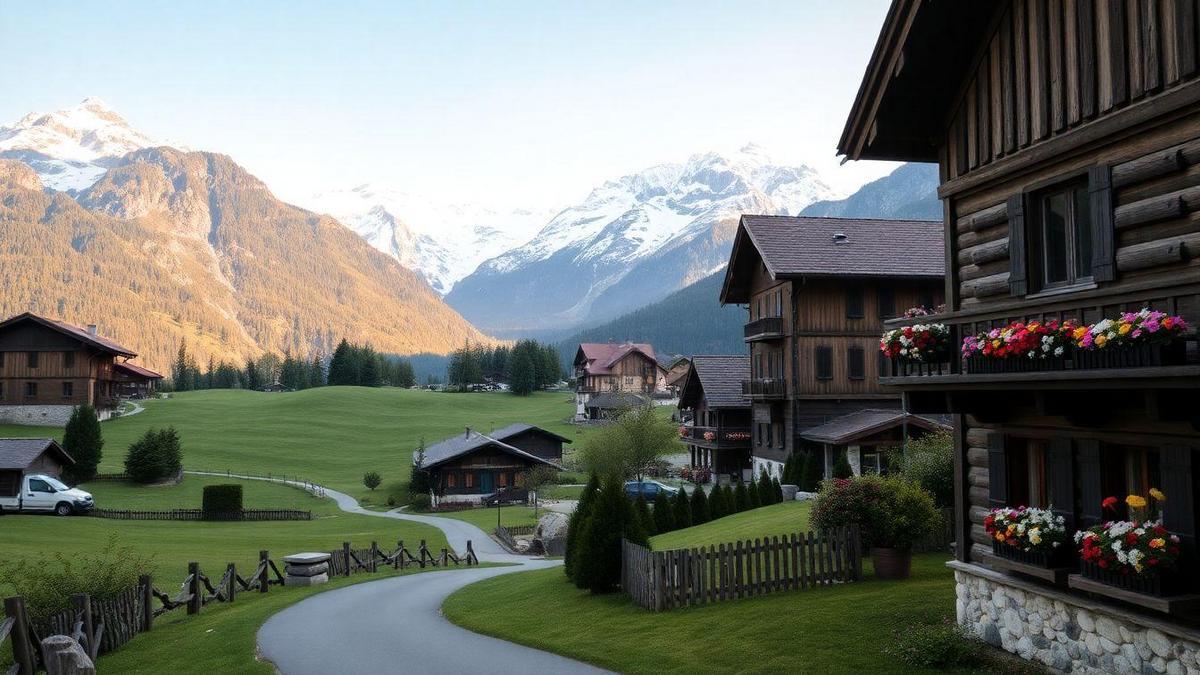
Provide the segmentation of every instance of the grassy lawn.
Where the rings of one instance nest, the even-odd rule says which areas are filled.
[[[759,508],[724,517],[708,523],[651,537],[652,549],[661,550],[713,545],[769,536],[775,536],[807,531],[810,502],[800,502],[792,501]]]
[[[475,508],[458,511],[438,512],[427,514],[461,520],[472,524],[490,533],[494,530],[497,522],[497,508]],[[507,506],[499,508],[501,524],[507,526],[530,525],[536,524],[537,520],[534,517],[534,508],[526,506]],[[539,517],[545,513],[545,508],[539,508],[538,513]]]
[[[473,584],[450,596],[443,606],[443,612],[452,622],[472,630],[572,657],[624,673],[675,672],[913,672],[884,653],[895,631],[918,624],[938,623],[954,614],[954,576],[944,565],[947,557],[936,553],[915,556],[912,579],[900,582],[866,581],[842,586],[787,593],[656,614],[634,606],[624,595],[592,596],[571,586],[560,568],[514,574]],[[537,611],[511,612],[514,606],[533,606]]]
[[[97,505],[105,508],[154,510],[181,508],[200,508],[202,501],[202,493],[204,485],[223,484],[239,484],[243,486],[243,506],[248,509],[296,509],[312,511],[315,516],[339,512],[336,504],[331,500],[314,496],[303,490],[266,482],[223,478],[214,476],[185,475],[183,482],[178,485],[146,486],[124,481],[97,481],[79,486],[95,496]]]
[[[565,500],[579,500],[585,485],[549,485],[543,487],[539,492],[540,499]]]

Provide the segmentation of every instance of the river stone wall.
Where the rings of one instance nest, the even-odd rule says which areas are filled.
[[[1108,607],[1052,589],[1043,590],[1033,584],[961,563],[950,563],[955,570],[957,621],[988,643],[1059,671],[1078,673],[1126,673],[1186,675],[1200,675],[1200,639],[1188,629],[1169,626],[1165,617],[1161,620],[1144,618],[1128,610]]]

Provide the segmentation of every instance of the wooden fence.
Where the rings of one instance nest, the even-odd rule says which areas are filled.
[[[689,549],[654,551],[627,541],[622,542],[622,587],[636,604],[658,612],[680,607],[739,599],[771,593],[858,581],[862,578],[860,538],[856,526],[822,533],[809,532]]]
[[[292,509],[245,509],[239,512],[206,512],[200,509],[141,510],[96,508],[89,513],[94,517],[124,520],[228,521],[286,521],[313,520],[311,511]]]
[[[227,564],[221,577],[215,581],[195,562],[188,563],[188,573],[173,595],[156,587],[149,575],[141,576],[137,584],[107,599],[93,599],[84,593],[71,597],[73,607],[33,620],[21,596],[4,599],[4,619],[0,621],[0,647],[9,638],[15,664],[5,675],[32,675],[45,667],[39,647],[43,638],[53,635],[67,635],[78,641],[92,659],[121,647],[140,633],[151,631],[155,618],[182,608],[189,615],[199,614],[205,606],[215,602],[232,603],[243,593],[264,594],[272,587],[284,584],[285,576],[267,550],[262,550],[254,570],[246,578],[239,574],[234,563]],[[355,549],[346,541],[341,549],[330,551],[329,576],[344,576],[390,568],[399,569],[480,564],[469,540],[462,556],[443,547],[437,555],[430,551],[423,539],[415,554],[407,550],[401,540],[392,551],[381,549],[375,541],[367,548]]]

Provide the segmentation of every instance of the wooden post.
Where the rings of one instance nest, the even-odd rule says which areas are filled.
[[[48,675],[93,675],[96,671],[94,663],[82,646],[70,636],[60,635],[53,635],[44,639],[40,645],[44,664]]]
[[[82,622],[83,640],[87,644],[83,647],[88,654],[94,654],[98,653],[98,645],[93,644],[95,640],[94,621],[90,598],[89,594],[72,594],[72,602],[75,608],[80,614]]]
[[[448,550],[444,546],[441,550],[441,554],[440,565],[445,568],[448,564]]]
[[[472,543],[469,539],[466,543],[466,547],[468,560],[468,565],[475,564],[477,563],[477,556],[473,550]]]
[[[268,570],[269,564],[269,552],[266,550],[260,550],[259,555],[260,564],[259,565],[259,589],[260,593],[267,593],[269,582]]]
[[[187,604],[187,615],[193,615],[199,613],[203,603],[202,588],[200,580],[200,568],[198,563],[194,562],[189,562],[188,566],[189,580],[189,591],[192,595]]]
[[[18,675],[32,675],[36,674],[34,648],[30,641],[29,627],[22,597],[8,597],[4,602],[5,616],[14,620],[11,630],[11,648]]]
[[[147,632],[152,629],[153,615],[153,604],[154,597],[152,591],[152,581],[150,575],[141,575],[139,578],[139,589],[142,600],[141,627],[141,632]]]
[[[345,563],[344,576],[349,577],[351,574],[351,554],[350,549],[351,547],[350,542],[343,542],[342,549],[343,558]]]
[[[374,539],[371,544],[370,555],[370,560],[369,567],[371,572],[377,572],[377,563],[378,547],[377,543]]]
[[[393,565],[394,569],[403,569],[404,565],[403,553],[404,549],[403,540],[398,540],[396,551],[393,558]]]
[[[427,553],[426,542],[423,538],[421,541],[420,539],[419,558],[419,565],[421,569],[425,568],[426,557]]]
[[[231,562],[227,566],[226,578],[228,579],[226,593],[227,596],[226,600],[230,603],[234,602],[237,588],[236,571],[235,563]]]

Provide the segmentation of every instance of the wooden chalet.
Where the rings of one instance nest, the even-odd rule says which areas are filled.
[[[1074,320],[1086,326],[1147,307],[1200,324],[1200,7],[1195,0],[1136,1],[1100,0],[945,2],[894,0],[838,146],[846,158],[938,162],[945,231],[946,312],[931,319],[949,326],[951,354],[944,364],[900,365],[880,381],[887,391],[903,392],[910,412],[954,414],[956,432],[957,619],[987,641],[1062,671],[1191,672],[1200,669],[1200,564],[1196,543],[1200,504],[1200,367],[1193,328],[1168,345],[1111,349],[1101,354],[1073,349],[1031,365],[959,356],[962,338],[1015,322]],[[1072,532],[1126,516],[1125,495],[1146,496],[1152,487],[1166,494],[1161,523],[1182,541],[1178,576],[1102,575],[1072,559],[1053,570],[1000,557],[983,524],[990,507],[1028,505],[1052,508]],[[1006,612],[992,606],[995,597],[1010,597]],[[1111,511],[1101,505],[1111,495],[1118,503]],[[1043,624],[1065,627],[1043,635]]]
[[[741,384],[749,371],[750,361],[749,356],[723,356],[701,355],[692,358],[687,372],[682,382],[679,405],[680,415],[684,421],[680,429],[681,439],[688,449],[691,466],[710,468],[716,483],[749,480],[752,467],[750,418],[752,402],[743,394]]]
[[[721,303],[746,305],[749,311],[743,334],[749,350],[750,367],[743,377],[742,391],[752,403],[752,452],[756,473],[764,469],[778,476],[789,454],[798,450],[823,453],[826,466],[832,466],[834,447],[805,440],[802,431],[864,409],[900,409],[900,395],[879,385],[878,341],[883,322],[919,305],[930,309],[942,303],[944,280],[942,229],[939,222],[743,215],[740,222],[721,291]]]
[[[101,419],[109,417],[117,407],[122,391],[131,381],[118,371],[118,367],[136,368],[137,372],[152,373],[125,362],[137,356],[134,352],[101,336],[94,325],[83,328],[29,313],[25,313],[0,322],[0,423],[58,426],[64,425],[77,405],[93,405]]]
[[[159,383],[163,380],[164,376],[156,372],[135,364],[124,362],[114,363],[114,374],[117,381],[116,389],[120,397],[127,398],[133,398],[140,399],[149,397],[154,393]]]
[[[576,419],[597,419],[592,411],[602,410],[598,405],[588,405],[592,398],[600,395],[617,393],[649,396],[666,391],[666,371],[657,361],[653,347],[645,343],[583,343],[579,345],[573,364],[576,387]]]
[[[499,492],[521,490],[523,486],[523,474],[532,467],[543,465],[560,470],[563,443],[570,443],[570,439],[529,424],[513,424],[486,434],[467,428],[464,433],[444,440],[425,448],[422,466],[429,474],[435,504],[451,502],[480,502]],[[413,462],[419,462],[418,452],[414,452]]]
[[[7,438],[0,440],[0,497],[15,497],[19,491],[22,479],[26,474],[42,474],[57,477],[61,476],[64,469],[74,463],[74,459],[52,438]]]

